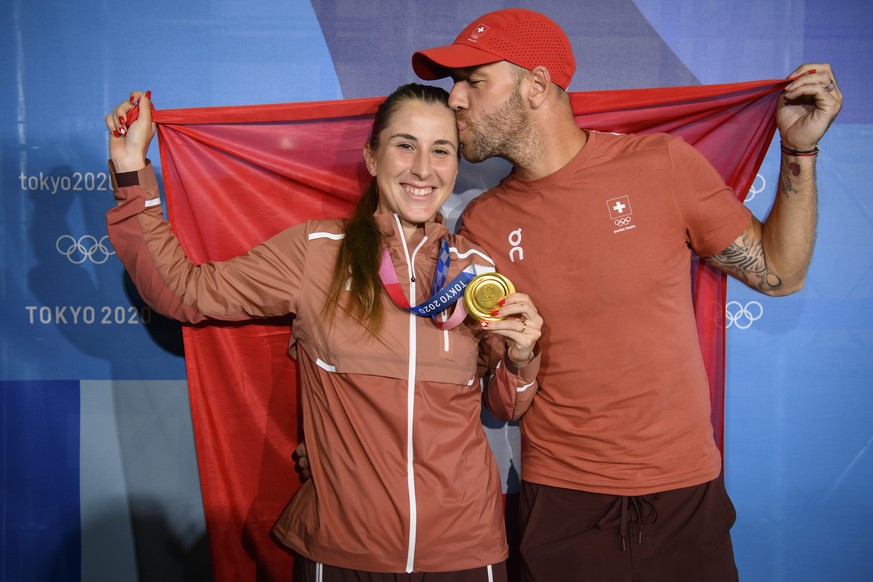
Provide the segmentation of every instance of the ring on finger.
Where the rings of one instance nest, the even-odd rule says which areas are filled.
[[[828,84],[824,86],[824,89],[828,92],[832,92],[835,88],[835,84],[833,80],[831,80]]]

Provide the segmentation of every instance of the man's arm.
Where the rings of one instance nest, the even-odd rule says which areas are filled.
[[[775,296],[791,294],[803,287],[814,247],[817,218],[817,193],[815,169],[817,144],[841,109],[842,97],[829,64],[805,64],[788,76],[795,79],[785,88],[777,110],[777,119],[782,145],[782,153],[777,195],[768,217],[763,223],[754,217],[741,235],[723,252],[708,258],[707,262],[762,293]]]

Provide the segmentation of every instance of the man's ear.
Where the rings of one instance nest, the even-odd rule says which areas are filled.
[[[545,66],[537,66],[529,72],[530,85],[529,98],[530,106],[535,109],[541,106],[546,100],[553,89],[550,74],[548,70]]]

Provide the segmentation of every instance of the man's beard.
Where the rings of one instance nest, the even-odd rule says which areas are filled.
[[[529,123],[525,116],[518,82],[511,96],[498,110],[484,118],[480,122],[474,123],[465,118],[462,111],[458,117],[466,126],[466,137],[462,144],[462,155],[468,162],[478,163],[492,157],[500,157],[514,162],[520,149],[524,148],[523,138],[528,137]]]

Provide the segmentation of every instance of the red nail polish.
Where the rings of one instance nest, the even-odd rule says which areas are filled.
[[[482,328],[487,328],[489,325],[490,324],[486,321],[483,321],[479,323]]]
[[[491,317],[495,317],[499,314],[500,310],[499,309],[495,309],[490,312]]]
[[[112,134],[117,138],[121,137],[120,133],[116,130],[112,130]]]
[[[121,124],[127,125],[127,123],[124,116],[119,116],[119,120]]]
[[[135,98],[132,94],[130,97],[130,102],[133,103],[135,102]]]
[[[506,302],[506,298],[505,297],[501,299],[500,299],[497,304],[502,307],[505,303]]]
[[[144,95],[147,100],[150,100],[151,98],[151,91],[149,90],[147,91],[146,91],[145,95]]]

